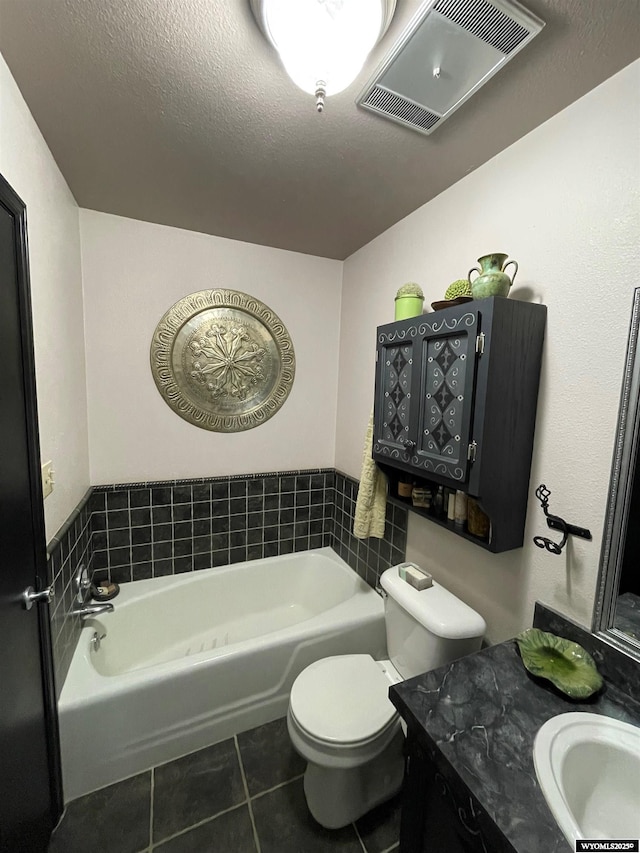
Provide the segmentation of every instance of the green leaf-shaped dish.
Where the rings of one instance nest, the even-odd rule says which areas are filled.
[[[578,644],[532,627],[515,637],[524,665],[533,675],[547,679],[557,688],[570,697],[576,699],[588,698],[602,687],[603,682],[593,659],[585,649]]]

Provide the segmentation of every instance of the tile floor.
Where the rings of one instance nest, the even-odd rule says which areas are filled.
[[[274,853],[387,853],[398,850],[400,811],[399,797],[343,829],[328,831],[316,824],[307,811],[302,784],[305,764],[290,746],[285,719],[280,719],[70,802],[52,838],[48,853],[151,853]]]

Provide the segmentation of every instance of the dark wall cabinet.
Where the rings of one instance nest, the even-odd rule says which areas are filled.
[[[373,456],[395,482],[404,473],[421,485],[422,481],[462,491],[475,498],[492,522],[488,541],[474,540],[495,553],[522,546],[526,511],[546,313],[546,306],[496,296],[381,326],[377,331],[375,418]],[[471,535],[455,528],[460,535],[473,539]]]

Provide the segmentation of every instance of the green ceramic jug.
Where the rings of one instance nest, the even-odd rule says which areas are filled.
[[[518,270],[518,265],[516,261],[512,260],[505,263],[508,255],[503,253],[492,253],[478,259],[481,268],[473,268],[469,271],[468,280],[471,286],[474,300],[494,296],[508,296],[509,291]],[[515,265],[515,270],[511,279],[503,270],[511,264]],[[475,271],[480,274],[472,283],[470,274]]]

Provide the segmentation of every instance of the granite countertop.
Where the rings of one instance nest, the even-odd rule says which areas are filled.
[[[565,698],[549,685],[529,675],[522,664],[515,641],[510,640],[391,687],[390,697],[418,741],[442,772],[447,772],[449,782],[459,796],[469,802],[477,825],[488,827],[492,849],[513,850],[519,853],[570,853],[573,849],[565,839],[550,811],[538,784],[533,763],[533,741],[538,730],[545,721],[558,714],[575,711],[606,715],[640,725],[640,705],[612,684],[605,682],[605,689],[596,697],[579,703]]]

